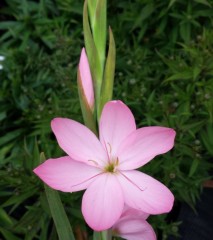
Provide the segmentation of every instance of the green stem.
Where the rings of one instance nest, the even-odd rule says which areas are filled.
[[[104,230],[106,231],[96,232],[94,230],[93,239],[94,240],[111,240],[112,238],[111,230]]]

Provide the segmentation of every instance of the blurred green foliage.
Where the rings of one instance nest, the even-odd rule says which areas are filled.
[[[169,0],[165,1],[155,0],[123,0],[115,1],[109,0],[108,5],[108,22],[113,30],[117,47],[117,56],[114,98],[122,100],[133,110],[138,126],[159,125],[173,127],[177,132],[175,148],[170,152],[153,160],[142,169],[166,184],[174,192],[177,202],[187,202],[192,208],[200,194],[203,182],[210,177],[211,159],[213,155],[213,49],[213,0]],[[0,2],[0,55],[7,57],[2,63],[3,68],[0,72],[0,133],[0,237],[6,240],[57,239],[57,234],[50,213],[43,185],[39,179],[32,173],[32,169],[39,164],[39,152],[44,151],[47,157],[59,157],[62,153],[50,129],[50,120],[58,115],[82,121],[76,83],[76,68],[83,43],[82,26],[82,15],[83,1],[67,0],[39,0],[35,1],[23,0],[6,0]],[[61,195],[67,213],[76,233],[81,229],[82,234],[87,230],[80,211],[80,201],[82,193]],[[157,231],[159,239],[167,239],[169,234],[178,235],[178,223],[168,215],[151,217],[151,222]]]

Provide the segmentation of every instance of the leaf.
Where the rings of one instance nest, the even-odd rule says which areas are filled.
[[[154,12],[155,8],[153,4],[154,3],[149,3],[151,4],[147,4],[141,11],[138,17],[137,17],[135,22],[132,28],[132,30],[137,29],[135,28],[139,27],[144,24],[144,20],[146,19]]]
[[[185,22],[181,24],[180,25],[180,34],[182,38],[185,42],[185,43],[189,43],[191,35],[191,24],[189,22]]]
[[[73,233],[70,223],[66,214],[59,195],[58,192],[50,188],[46,185],[44,185],[46,194],[50,209],[53,220],[55,224],[56,229],[58,234],[59,240],[73,240],[75,239]],[[44,162],[45,158],[44,154],[42,152],[40,156],[40,161],[43,162]]]
[[[196,171],[199,165],[199,161],[200,162],[196,157],[192,162],[189,173],[189,175],[187,176],[191,177],[192,177],[192,176]]]
[[[20,25],[22,24],[16,21],[4,21],[0,23],[0,30],[4,30],[9,28],[13,28],[18,26],[22,26]]]
[[[168,7],[169,8],[171,8],[173,5],[177,0],[170,0]]]
[[[148,105],[146,106],[151,106],[154,102],[155,94],[155,90],[153,90],[150,94],[148,98],[146,104]]]
[[[8,227],[13,225],[13,222],[10,217],[7,213],[3,208],[0,208],[0,226],[4,227]]]
[[[5,229],[0,227],[0,232],[4,237],[5,240],[21,240],[21,239],[17,237],[9,231]]]
[[[201,67],[199,67],[195,66],[193,69],[193,80],[196,80],[198,76],[199,76],[202,71]]]
[[[156,34],[160,34],[164,33],[166,27],[168,22],[168,17],[166,16],[164,17],[163,18],[157,27]]]
[[[44,209],[39,206],[34,206],[27,207],[27,211],[24,214],[18,221],[15,225],[14,228],[14,229],[16,232],[20,232],[22,229],[26,229],[27,227],[27,235],[25,239],[26,240],[32,240],[36,238],[36,235],[38,235],[38,230],[40,233],[40,229],[43,228],[48,228],[48,224],[44,224],[44,222],[48,223],[47,222],[49,219],[44,211]],[[39,238],[40,240],[40,235]]]
[[[208,6],[212,8],[212,5],[206,0],[194,0],[195,2],[200,3],[204,5]]]
[[[206,149],[211,156],[213,156],[213,125],[209,123],[206,128],[205,130],[201,131],[200,136],[201,134],[201,138]]]
[[[148,28],[148,24],[146,23],[145,23],[141,26],[140,31],[138,37],[138,41],[142,41],[141,40],[146,32],[147,28]]]
[[[101,70],[103,71],[105,60],[106,42],[106,31],[107,33],[106,24],[106,0],[99,0],[97,6],[95,14],[94,24],[92,29],[93,31],[93,35],[95,46],[96,46],[100,61],[101,66]]]
[[[106,102],[110,101],[112,98],[114,81],[115,65],[116,52],[115,43],[112,31],[111,32],[111,28],[109,28],[109,45],[108,54],[106,62],[104,74],[104,78],[101,91],[101,102],[98,111],[98,119],[102,111],[102,109]]]
[[[88,6],[90,19],[92,29],[94,28],[95,14],[96,16],[95,12],[96,13],[97,4],[98,0],[89,0],[88,2]]]
[[[6,111],[2,112],[0,114],[0,121],[4,120],[7,116],[7,115]]]
[[[200,130],[203,126],[204,124],[205,126],[205,121],[203,120],[201,121],[197,121],[195,122],[182,125],[181,128],[183,130],[191,130],[191,129],[195,132],[201,131]]]
[[[176,80],[181,80],[179,81],[184,80],[189,80],[193,79],[193,72],[188,70],[183,71],[178,73],[174,73],[171,77],[167,78],[164,82]]]
[[[1,146],[0,157],[0,164],[6,164],[7,160],[7,157],[10,152],[11,154],[12,149],[14,146],[14,144],[12,143],[10,144],[5,144],[2,148]]]
[[[83,12],[83,23],[84,37],[85,45],[89,63],[93,81],[94,85],[95,94],[96,102],[99,102],[101,86],[102,82],[103,72],[102,70],[100,61],[96,46],[95,45],[93,37],[91,31],[89,23],[88,18],[87,4],[88,0],[85,0]]]
[[[22,129],[17,129],[19,130],[15,130],[8,133],[2,137],[0,139],[0,146],[1,146],[8,143],[9,142],[14,139],[18,137],[23,131]]]
[[[15,206],[17,206],[23,202],[27,199],[31,197],[32,196],[37,193],[37,189],[35,188],[31,188],[33,189],[28,189],[28,191],[24,192],[23,192],[19,195],[14,195],[1,205],[3,207],[5,207],[15,204]]]
[[[208,9],[210,10],[200,10],[195,12],[194,17],[198,17],[196,18],[201,17],[212,17],[213,15],[213,10],[211,9],[212,10]]]

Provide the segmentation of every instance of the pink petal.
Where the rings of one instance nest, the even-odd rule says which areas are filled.
[[[119,169],[124,170],[129,170],[138,168],[144,165],[152,159],[157,155],[165,153],[172,149],[174,145],[175,132],[173,129],[164,127],[145,127],[136,130],[125,140],[123,142],[118,149]]]
[[[83,89],[87,100],[90,107],[93,109],[94,105],[94,96],[93,83],[90,70],[89,64],[86,53],[84,48],[83,47],[81,54],[79,65],[80,78],[81,78]]]
[[[131,111],[130,110],[123,102],[119,101],[111,101],[106,104],[105,105],[102,112],[100,122],[100,139],[102,143],[108,150],[110,156],[116,156],[117,149],[120,144],[128,135],[134,131],[135,131],[136,127],[134,117]]]
[[[77,161],[72,160],[70,157],[66,156],[55,159],[51,159],[47,160],[32,171],[40,178],[49,186],[54,189],[59,190],[65,192],[73,192],[82,190],[88,187],[88,186],[94,179],[98,175],[102,173],[98,168],[91,166],[85,164]]]
[[[65,118],[56,118],[52,120],[51,125],[53,131],[61,148],[71,157],[75,160],[84,162],[91,165],[97,166],[102,166],[107,160],[107,155],[105,150],[93,132],[83,125],[75,121]]]
[[[145,174],[138,171],[133,170],[131,171],[122,171],[122,174],[117,175],[119,181],[123,190],[124,198],[125,203],[130,207],[137,209],[150,214],[160,214],[169,212],[173,208],[174,197],[170,190],[164,185],[158,181],[151,177]]]
[[[125,239],[130,240],[156,240],[156,236],[155,233],[150,224],[147,223],[144,219],[137,217],[132,216],[132,217],[124,219],[121,218],[113,227],[113,232],[117,233],[115,234]]]
[[[137,216],[138,218],[146,220],[149,216],[149,214],[144,212],[143,211],[132,208],[128,207],[130,206],[125,205],[121,216],[122,219],[127,218],[134,216],[135,217]]]
[[[106,173],[99,176],[96,179],[87,189],[83,197],[82,204],[82,212],[85,219],[88,225],[94,230],[99,231],[105,230],[111,227],[118,220],[121,215],[123,209],[124,203],[123,194],[119,183],[114,175]]]

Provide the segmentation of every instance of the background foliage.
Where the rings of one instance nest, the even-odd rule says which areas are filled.
[[[212,99],[213,87],[213,0],[165,0],[123,0],[115,1],[109,0],[108,5],[108,22],[113,30],[117,46],[117,58],[114,95],[114,99],[122,99],[132,110],[136,118],[138,126],[157,125],[169,126],[177,130],[176,147],[166,155],[159,156],[142,169],[163,182],[174,192],[176,199],[175,210],[179,210],[179,204],[184,201],[193,207],[200,194],[204,180],[209,179],[210,159],[213,155],[213,103]],[[6,0],[0,2],[0,55],[7,57],[2,63],[3,68],[0,72],[0,184],[0,237],[7,240],[58,239],[51,217],[43,185],[32,173],[32,169],[39,164],[39,152],[44,151],[47,157],[56,157],[62,154],[50,129],[50,120],[58,115],[82,121],[76,86],[76,69],[79,59],[80,51],[83,46],[82,23],[82,13],[83,1],[67,0],[39,0],[35,1],[23,0]],[[83,220],[80,209],[81,192],[73,194],[61,194],[66,211],[79,239],[83,239],[84,233],[91,234]],[[180,223],[176,222],[176,214],[153,216],[150,220],[158,234],[158,239],[167,239],[169,234],[178,235],[178,227]]]

